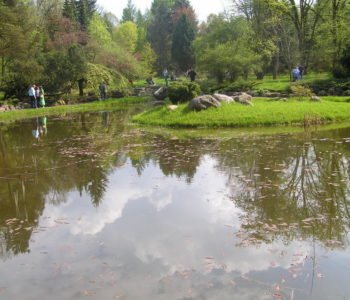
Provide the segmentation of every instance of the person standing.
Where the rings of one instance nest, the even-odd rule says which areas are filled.
[[[30,97],[31,107],[33,108],[37,108],[37,100],[36,96],[35,85],[31,85],[29,88],[28,93],[29,99]]]
[[[102,82],[99,87],[100,95],[101,100],[106,100],[107,98],[107,84],[104,82]]]
[[[304,69],[304,67],[302,66],[300,66],[298,67],[299,71],[299,76],[301,80],[303,79]]]
[[[298,67],[295,67],[292,71],[292,78],[294,82],[300,79],[300,72]]]
[[[169,72],[168,71],[166,67],[163,72],[163,78],[164,76],[166,86],[168,87]]]
[[[42,86],[39,86],[39,95],[38,106],[43,108],[43,106],[44,108],[46,104],[45,99],[44,90]]]
[[[187,73],[187,75],[190,79],[191,82],[194,82],[197,75],[197,73],[192,69],[190,69]]]

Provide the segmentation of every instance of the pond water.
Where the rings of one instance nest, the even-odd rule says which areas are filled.
[[[100,112],[96,113],[32,119],[0,127],[0,299],[144,299],[216,299],[220,300],[231,299],[350,299],[350,259],[349,244],[350,198],[349,187],[350,129],[290,134],[264,135],[227,134],[221,138],[219,133],[206,137],[180,138],[173,134],[162,134],[161,130],[154,132],[129,124],[129,112]]]

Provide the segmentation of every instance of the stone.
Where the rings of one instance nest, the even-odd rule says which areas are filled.
[[[168,95],[168,89],[166,87],[162,87],[160,88],[153,93],[154,98],[158,100],[165,100],[165,99]]]
[[[253,106],[252,100],[252,96],[246,93],[242,93],[241,95],[237,96],[234,97],[234,100],[239,103],[244,105],[248,105]]]
[[[310,100],[314,102],[320,102],[321,100],[321,98],[317,96],[313,95],[315,96],[311,96]]]
[[[170,105],[166,107],[169,109],[167,110],[174,111],[179,107],[176,105]]]
[[[122,91],[116,90],[112,90],[111,93],[110,92],[112,98],[120,99],[121,98],[125,97],[125,93]]]
[[[62,99],[59,100],[54,103],[54,106],[61,106],[66,105],[66,102]]]
[[[263,97],[274,98],[280,98],[282,96],[281,93],[277,92],[265,92],[264,94],[263,92]]]
[[[23,109],[27,109],[31,108],[31,105],[28,103],[24,103],[21,105]]]
[[[213,96],[217,101],[226,103],[230,103],[234,102],[234,101],[233,97],[232,97],[222,94],[215,93]]]
[[[193,99],[190,101],[188,106],[190,110],[194,110],[199,111],[208,109],[210,107],[216,107],[216,108],[221,106],[220,102],[210,95],[203,95]]]
[[[163,101],[159,100],[157,101],[153,101],[152,104],[154,106],[162,106],[166,103]]]

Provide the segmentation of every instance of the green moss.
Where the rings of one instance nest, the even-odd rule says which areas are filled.
[[[332,98],[328,97],[328,101],[324,101],[315,103],[310,101],[299,101],[291,98],[288,102],[274,101],[270,99],[255,99],[253,107],[236,104],[224,104],[218,109],[213,108],[200,112],[189,111],[186,104],[180,105],[178,109],[174,111],[170,111],[165,107],[157,108],[143,113],[134,117],[132,121],[142,124],[176,127],[249,127],[264,126],[287,125],[303,125],[324,124],[333,122],[346,121],[350,121],[350,104],[345,102],[339,102],[329,101]]]

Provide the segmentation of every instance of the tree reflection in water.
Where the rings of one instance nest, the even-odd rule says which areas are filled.
[[[192,183],[198,169],[208,156],[216,162],[216,168],[228,178],[226,183],[232,203],[243,211],[241,229],[238,233],[242,246],[257,243],[270,243],[278,238],[287,243],[297,239],[313,238],[327,247],[345,246],[349,223],[349,181],[348,144],[341,139],[347,135],[347,130],[322,134],[322,139],[313,139],[302,134],[224,139],[207,139],[199,138],[177,139],[150,133],[126,125],[128,113],[105,113],[99,114],[84,114],[77,116],[69,116],[51,121],[49,133],[42,139],[34,140],[30,134],[31,122],[0,126],[0,195],[1,235],[2,254],[9,253],[17,254],[28,251],[29,240],[47,203],[58,206],[67,201],[67,194],[74,190],[88,194],[94,207],[99,206],[109,185],[110,174],[117,168],[124,167],[129,161],[140,177],[150,164],[157,166],[165,176],[184,178],[188,184]]]

